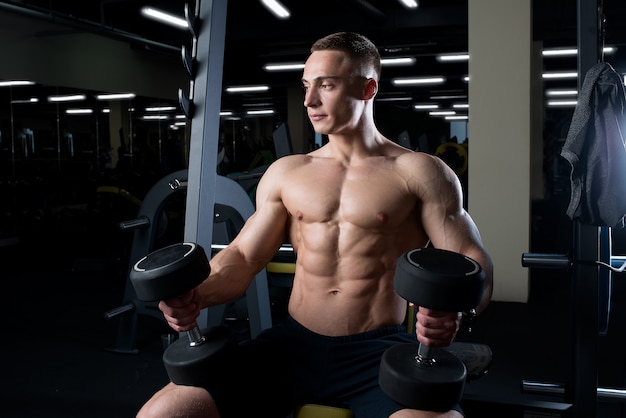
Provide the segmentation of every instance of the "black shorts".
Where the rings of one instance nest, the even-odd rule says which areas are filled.
[[[396,403],[383,393],[378,383],[380,360],[384,351],[394,344],[407,342],[416,343],[415,335],[407,333],[404,326],[387,327],[355,335],[336,337],[323,336],[310,331],[289,316],[284,322],[262,332],[254,339],[239,346],[233,362],[225,368],[227,372],[207,388],[215,400],[222,418],[256,416],[260,415],[278,418],[286,417],[298,405],[314,403],[351,409],[357,418],[377,418],[386,417],[404,407]]]

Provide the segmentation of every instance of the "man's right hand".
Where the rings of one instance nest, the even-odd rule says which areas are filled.
[[[162,312],[166,321],[172,329],[178,332],[182,332],[192,330],[196,325],[196,320],[200,313],[200,306],[196,301],[196,288],[182,295],[160,301],[158,307]]]

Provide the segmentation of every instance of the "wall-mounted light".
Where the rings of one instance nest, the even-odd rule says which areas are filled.
[[[261,3],[273,14],[280,19],[286,19],[290,17],[290,13],[288,9],[282,4],[276,0],[261,0]]]

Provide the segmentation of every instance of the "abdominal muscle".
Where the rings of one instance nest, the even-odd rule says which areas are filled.
[[[416,230],[412,233],[406,229],[376,234],[366,233],[357,227],[334,228],[323,224],[298,225],[298,228],[318,229],[292,234],[292,243],[297,254],[296,270],[288,310],[293,318],[311,331],[328,336],[339,336],[355,334],[391,325],[401,324],[406,314],[406,301],[397,295],[393,287],[393,278],[396,260],[404,251],[425,245],[423,234]],[[302,236],[324,238],[317,242],[296,239]],[[411,238],[398,238],[402,236]]]

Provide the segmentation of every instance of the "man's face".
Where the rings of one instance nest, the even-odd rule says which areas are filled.
[[[363,94],[366,78],[358,75],[352,63],[345,53],[338,51],[315,51],[310,56],[305,64],[302,80],[305,93],[304,102],[310,120],[316,132],[323,134],[339,134],[347,130],[354,129],[360,118],[364,105]]]

